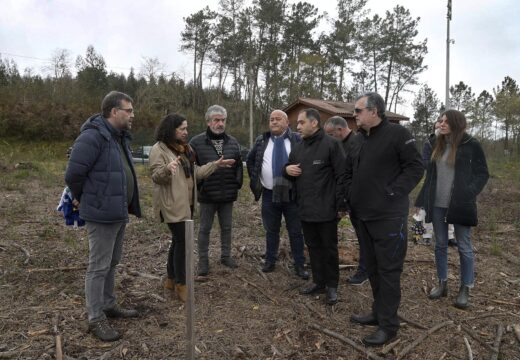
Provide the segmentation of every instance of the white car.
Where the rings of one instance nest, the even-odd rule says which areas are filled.
[[[152,146],[136,146],[132,151],[132,159],[134,163],[148,163],[149,161],[149,156]]]

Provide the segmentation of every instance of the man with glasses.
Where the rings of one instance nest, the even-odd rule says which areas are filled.
[[[408,195],[421,179],[423,172],[421,157],[416,147],[415,140],[409,132],[401,125],[390,123],[385,116],[385,102],[378,93],[367,93],[357,98],[355,105],[355,115],[357,124],[360,129],[354,140],[347,162],[347,172],[346,191],[351,217],[365,251],[365,263],[373,293],[372,310],[366,315],[352,315],[350,321],[364,325],[378,325],[377,331],[363,338],[364,345],[372,346],[383,345],[395,337],[399,328],[399,322],[397,313],[401,298],[400,279],[407,247],[407,219],[409,207]]]
[[[116,304],[116,297],[114,293],[115,268],[121,259],[125,228],[131,213],[140,218],[141,214],[136,176],[129,147],[129,134],[134,116],[132,98],[124,93],[113,91],[106,95],[101,104],[102,113],[93,115],[82,125],[80,134],[73,145],[65,175],[65,180],[74,198],[74,205],[79,206],[81,217],[86,221],[89,243],[89,261],[85,281],[85,293],[90,333],[104,341],[116,341],[121,335],[107,322],[107,317],[126,318],[139,316],[137,311],[123,308]]]
[[[206,276],[209,272],[209,238],[215,214],[218,214],[221,233],[221,264],[233,269],[238,266],[231,256],[232,222],[233,203],[237,200],[238,192],[242,185],[243,179],[243,164],[241,159],[239,142],[225,132],[227,113],[226,109],[219,105],[211,105],[205,115],[207,126],[206,131],[192,138],[190,144],[196,154],[196,163],[200,166],[219,159],[222,155],[226,159],[235,159],[235,164],[228,168],[220,168],[207,178],[200,182],[198,188],[198,201],[200,205],[200,225],[198,239],[198,276]]]

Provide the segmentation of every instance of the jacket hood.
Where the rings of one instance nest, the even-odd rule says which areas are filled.
[[[109,140],[112,135],[118,137],[125,137],[131,139],[130,133],[124,130],[123,131],[115,129],[100,113],[91,116],[90,118],[85,121],[81,127],[80,132],[90,129],[94,129],[98,130],[103,137]]]

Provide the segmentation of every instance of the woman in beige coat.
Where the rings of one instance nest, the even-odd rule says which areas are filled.
[[[194,164],[195,156],[193,149],[188,145],[188,135],[186,118],[178,114],[170,114],[162,119],[155,132],[156,144],[152,147],[149,158],[151,176],[154,184],[153,191],[153,203],[155,216],[159,221],[167,224],[172,234],[172,241],[169,251],[167,265],[167,272],[168,276],[164,284],[165,288],[174,289],[181,300],[186,301],[185,270],[185,221],[192,218],[193,207],[196,202],[196,179],[202,179],[207,177],[220,167],[228,167],[234,165],[235,159],[224,160],[223,157],[215,161],[199,167]]]

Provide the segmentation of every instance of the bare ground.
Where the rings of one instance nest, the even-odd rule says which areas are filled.
[[[365,349],[360,339],[374,330],[349,323],[349,315],[370,310],[371,294],[369,283],[356,287],[347,285],[346,280],[353,268],[341,269],[340,302],[332,307],[325,305],[323,297],[302,297],[297,291],[306,283],[293,276],[286,231],[282,236],[280,260],[274,273],[264,274],[260,271],[264,244],[259,205],[255,203],[245,186],[234,209],[233,252],[240,267],[233,271],[219,265],[218,224],[212,232],[210,274],[207,281],[195,283],[196,355],[197,359],[365,359],[367,349],[382,358],[393,359],[404,353],[406,359],[467,359],[470,348],[475,359],[491,358],[498,325],[504,325],[504,332],[499,349],[499,359],[520,359],[520,340],[514,335],[513,326],[520,323],[520,263],[518,259],[520,226],[520,182],[496,177],[491,179],[480,199],[481,224],[473,232],[476,255],[477,284],[471,295],[471,307],[464,311],[451,306],[458,287],[458,254],[450,248],[450,292],[448,298],[437,301],[428,300],[426,295],[436,280],[432,246],[417,245],[410,241],[402,281],[401,328],[394,348]],[[60,335],[64,359],[157,359],[184,358],[186,354],[185,329],[185,307],[172,294],[161,287],[160,278],[164,275],[169,236],[166,226],[153,221],[151,205],[151,184],[145,168],[140,168],[140,181],[145,219],[132,219],[128,227],[122,264],[118,267],[116,288],[120,304],[140,309],[143,315],[139,319],[117,320],[111,322],[124,336],[116,343],[102,343],[88,334],[84,301],[84,278],[88,249],[85,231],[65,227],[61,215],[54,210],[62,190],[59,176],[36,176],[35,171],[42,170],[41,166],[17,168],[3,164],[0,189],[0,358],[27,359],[50,359],[56,357],[56,334]],[[343,221],[339,230],[342,264],[356,265],[357,242],[348,221]],[[350,340],[358,349],[319,330],[331,330]],[[427,334],[436,325],[444,325],[440,330]]]

